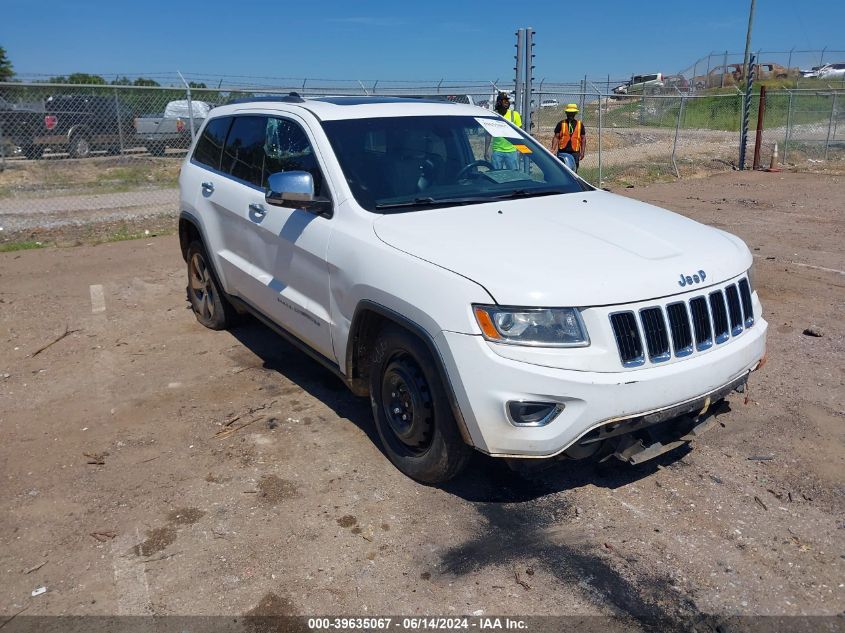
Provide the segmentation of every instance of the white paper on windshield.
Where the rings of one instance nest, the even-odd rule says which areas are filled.
[[[503,120],[486,118],[480,118],[476,117],[475,119],[492,137],[502,137],[516,139],[520,139],[522,138],[518,132]]]

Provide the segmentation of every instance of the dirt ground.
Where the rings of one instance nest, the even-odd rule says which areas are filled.
[[[769,364],[752,377],[750,395],[732,395],[713,429],[692,445],[640,466],[564,462],[535,477],[518,476],[498,461],[478,455],[462,478],[442,488],[420,486],[397,472],[380,450],[367,401],[351,395],[336,378],[250,319],[230,332],[213,332],[197,325],[185,301],[185,272],[175,235],[92,246],[0,253],[0,626],[14,614],[140,615],[245,614],[625,615],[632,630],[664,617],[660,630],[716,630],[719,619],[734,615],[838,615],[845,610],[845,325],[844,176],[744,172],[621,191],[741,235],[756,254],[756,282],[769,324]],[[822,337],[802,334],[813,326]]]

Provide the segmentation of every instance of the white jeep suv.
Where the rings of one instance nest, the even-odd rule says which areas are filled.
[[[415,99],[338,97],[306,99],[291,96],[238,102],[212,110],[181,169],[180,243],[188,268],[188,295],[199,322],[213,329],[226,328],[237,312],[250,312],[340,376],[356,395],[368,395],[385,453],[402,472],[424,483],[444,482],[459,472],[473,450],[507,458],[616,457],[636,464],[687,441],[712,422],[707,410],[733,390],[740,390],[764,358],[766,327],[751,276],[752,255],[739,238],[659,208],[593,189],[525,133],[490,111],[468,105]]]

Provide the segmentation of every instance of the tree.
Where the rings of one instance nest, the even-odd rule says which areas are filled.
[[[188,83],[188,84],[190,88],[201,89],[206,89],[207,85],[203,82],[194,82],[192,81]]]
[[[106,82],[104,78],[98,75],[93,75],[86,73],[73,73],[68,78],[68,83],[81,84],[87,84],[106,85]]]
[[[0,81],[10,81],[15,75],[11,61],[8,59],[5,48],[0,45]]]
[[[134,86],[153,87],[161,85],[155,80],[141,77],[139,77],[134,80],[133,84]]]
[[[127,86],[132,85],[131,81],[127,76],[123,76],[112,80],[111,85],[122,86]]]

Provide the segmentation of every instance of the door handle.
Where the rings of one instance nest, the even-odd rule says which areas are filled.
[[[207,182],[202,182],[201,186],[204,192],[212,193],[214,190],[214,184],[209,181],[205,181]]]
[[[266,215],[267,211],[263,205],[255,203],[251,203],[248,208],[249,208],[250,213],[260,217],[264,217]]]

